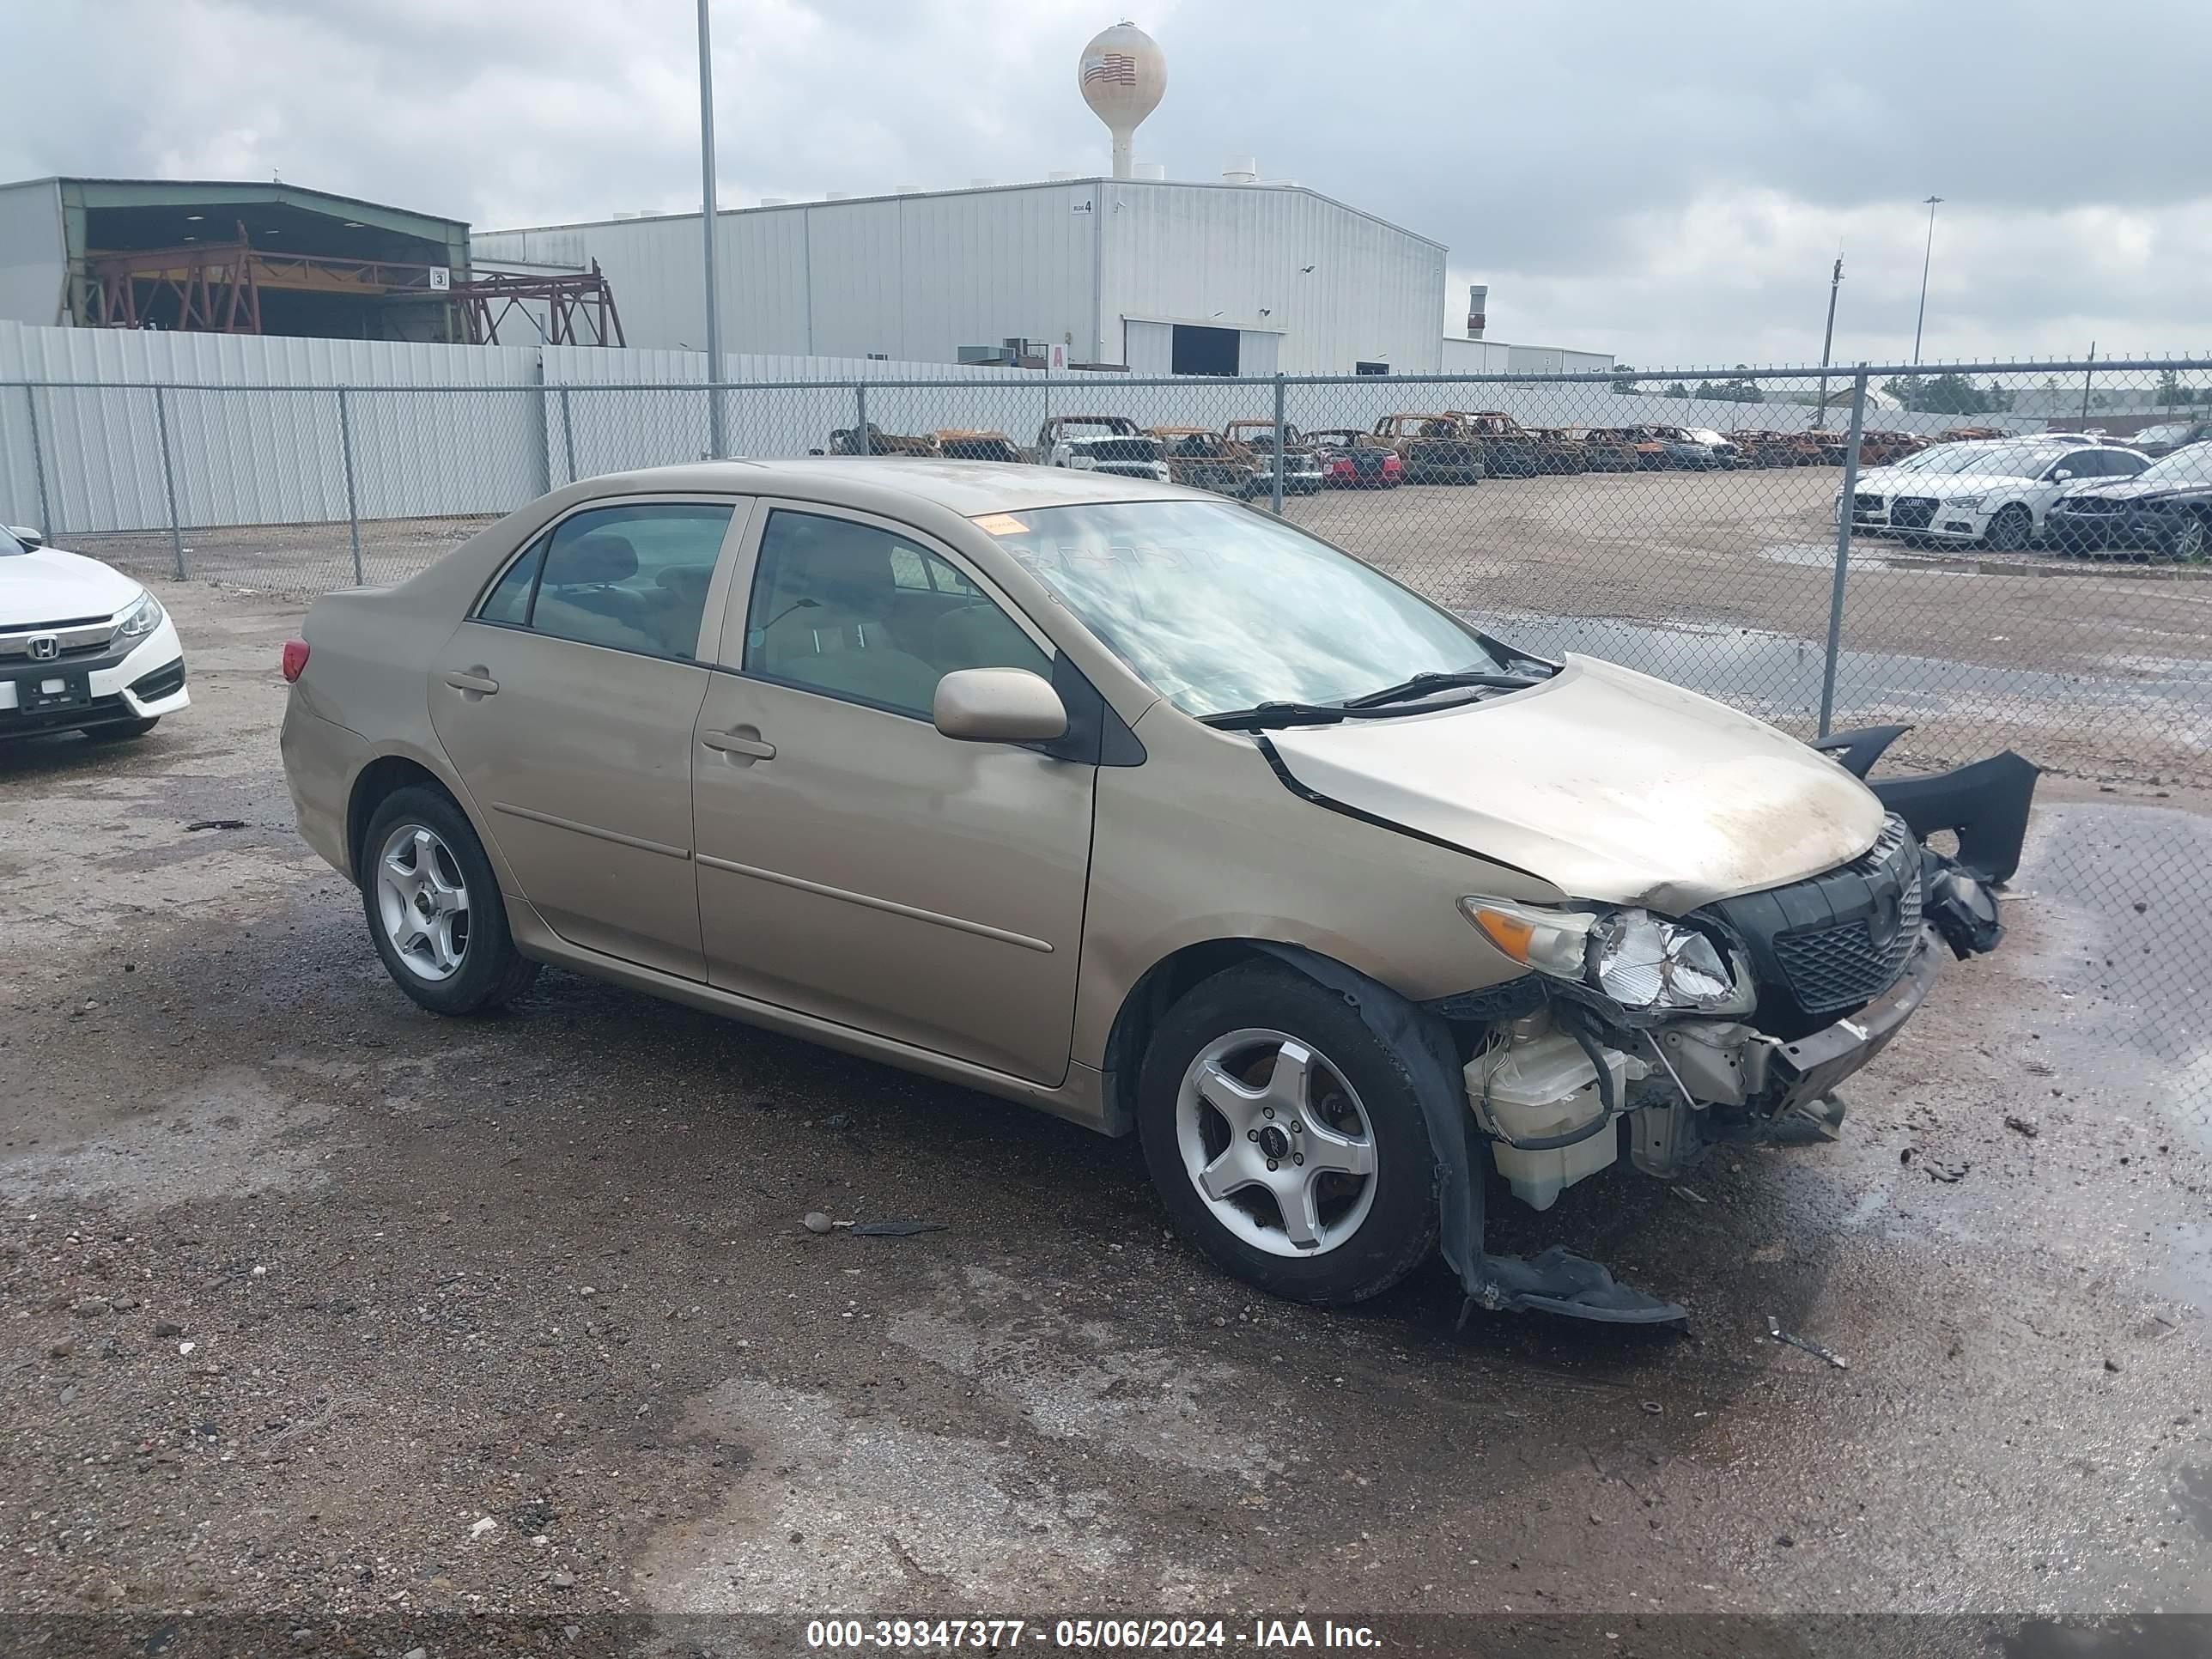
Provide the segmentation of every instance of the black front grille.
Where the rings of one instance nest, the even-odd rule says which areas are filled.
[[[1921,880],[1917,867],[1896,894],[1893,923],[1889,906],[1884,903],[1875,915],[1834,927],[1779,937],[1774,941],[1776,952],[1799,1006],[1809,1014],[1834,1014],[1869,1001],[1897,980],[1919,938],[1922,906]]]
[[[1760,995],[1756,1023],[1763,1031],[1793,1042],[1876,997],[1899,978],[1921,938],[1923,899],[1920,846],[1901,819],[1891,816],[1873,847],[1850,863],[1802,881],[1718,902],[1707,910],[1741,938],[1748,950]]]
[[[1879,515],[1882,511],[1885,498],[1881,494],[1859,492],[1854,494],[1852,511],[1855,519],[1867,519]]]
[[[1934,498],[1906,496],[1899,496],[1892,502],[1889,522],[1894,528],[1912,529],[1927,527],[1933,520],[1938,504]]]
[[[2089,496],[2067,500],[2061,503],[2060,510],[2070,515],[2110,514],[2120,513],[2126,504],[2113,499]]]

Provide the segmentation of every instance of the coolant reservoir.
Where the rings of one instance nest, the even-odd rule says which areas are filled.
[[[1605,1110],[1595,1068],[1582,1046],[1540,1015],[1514,1024],[1508,1046],[1477,1054],[1462,1070],[1471,1105],[1511,1139],[1522,1140],[1564,1135],[1586,1127]],[[1495,1139],[1491,1143],[1496,1164],[1516,1196],[1540,1212],[1553,1206],[1561,1190],[1615,1162],[1620,1138],[1618,1124],[1610,1124],[1574,1145],[1549,1151],[1522,1151]],[[1640,1062],[1616,1050],[1600,1048],[1612,1074],[1613,1098],[1621,1100],[1628,1080],[1648,1069]]]

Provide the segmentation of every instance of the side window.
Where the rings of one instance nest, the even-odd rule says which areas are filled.
[[[2102,457],[2107,475],[2123,477],[2131,477],[2142,472],[2148,464],[2143,457],[2121,450],[2112,449],[2103,452]]]
[[[749,673],[929,719],[938,679],[957,668],[1018,666],[1049,678],[1050,659],[1008,615],[948,562],[900,536],[870,526],[779,509],[771,514],[763,536],[749,607],[743,667]]]
[[[489,592],[476,614],[478,621],[526,627],[547,538],[542,537],[508,568]]]
[[[732,510],[732,506],[700,503],[646,503],[587,510],[561,522],[546,544],[528,623],[534,631],[589,644],[683,660],[694,658],[707,594]]]

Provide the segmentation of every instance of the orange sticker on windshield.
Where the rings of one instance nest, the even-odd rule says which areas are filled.
[[[1023,520],[1012,514],[1000,513],[983,515],[975,518],[971,521],[987,533],[996,536],[1026,532],[1030,528]]]

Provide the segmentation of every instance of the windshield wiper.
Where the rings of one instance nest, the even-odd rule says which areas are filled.
[[[1454,672],[1427,672],[1415,675],[1404,681],[1346,701],[1342,706],[1346,709],[1369,708],[1421,696],[1436,691],[1461,688],[1474,688],[1503,690],[1527,690],[1542,683],[1540,679],[1487,671],[1464,671]]]
[[[1273,700],[1249,708],[1219,712],[1198,717],[1201,723],[1220,729],[1236,731],[1251,731],[1340,723],[1348,717],[1345,706]]]

